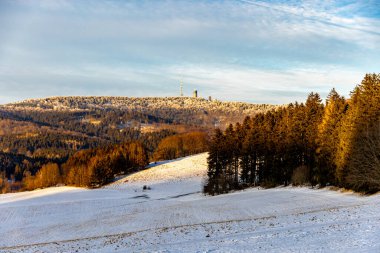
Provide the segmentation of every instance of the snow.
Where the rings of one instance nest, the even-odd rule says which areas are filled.
[[[207,171],[207,153],[151,165],[148,169],[123,178],[101,189],[92,190],[70,187],[58,187],[28,192],[0,195],[0,252],[246,252],[380,252],[380,195],[366,197],[351,193],[343,193],[326,189],[315,189],[288,187],[282,187],[266,190],[257,188],[213,197],[203,195],[200,190]],[[149,186],[151,190],[143,190],[144,185]]]

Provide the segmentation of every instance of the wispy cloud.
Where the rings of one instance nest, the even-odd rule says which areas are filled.
[[[233,1],[112,1],[103,2],[65,1],[5,1],[0,2],[0,91],[0,104],[22,98],[61,95],[176,95],[179,80],[183,75],[190,87],[226,100],[242,100],[256,102],[284,103],[302,99],[311,90],[327,93],[334,85],[346,95],[366,72],[374,72],[380,70],[380,35],[377,29],[380,25],[380,13],[373,11],[366,16],[362,8],[375,9],[379,6],[375,1],[281,1],[255,1],[251,0]]]

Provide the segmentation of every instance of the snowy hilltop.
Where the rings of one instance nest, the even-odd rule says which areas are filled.
[[[82,110],[105,109],[120,109],[139,110],[143,112],[155,109],[166,109],[170,108],[175,109],[181,109],[203,110],[216,112],[221,111],[225,111],[229,113],[236,113],[251,114],[268,110],[276,107],[277,106],[266,104],[256,104],[240,102],[224,102],[217,100],[210,100],[202,98],[184,97],[118,97],[102,96],[98,97],[94,96],[71,96],[67,97],[54,97],[39,99],[31,99],[5,105],[8,108],[44,109],[59,110]]]

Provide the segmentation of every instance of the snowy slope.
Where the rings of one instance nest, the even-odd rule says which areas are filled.
[[[349,252],[380,252],[380,196],[363,197],[326,190],[315,190],[304,188],[279,188],[267,190],[253,189],[214,197],[206,196],[200,193],[202,184],[207,171],[206,154],[198,155],[158,164],[148,169],[126,177],[102,189],[90,190],[68,187],[53,188],[21,193],[0,195],[0,252],[180,252]],[[143,191],[143,185],[151,186],[151,190]]]

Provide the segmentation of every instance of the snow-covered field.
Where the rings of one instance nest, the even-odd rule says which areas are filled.
[[[206,173],[206,153],[169,162],[158,164],[149,169],[129,176],[101,189],[91,190],[69,187],[60,187],[13,194],[0,195],[0,252],[245,252],[380,252],[380,195],[365,197],[326,190],[316,190],[301,188],[252,189],[214,197],[204,196],[201,192],[202,181]],[[143,190],[144,185],[149,186],[151,190]]]

